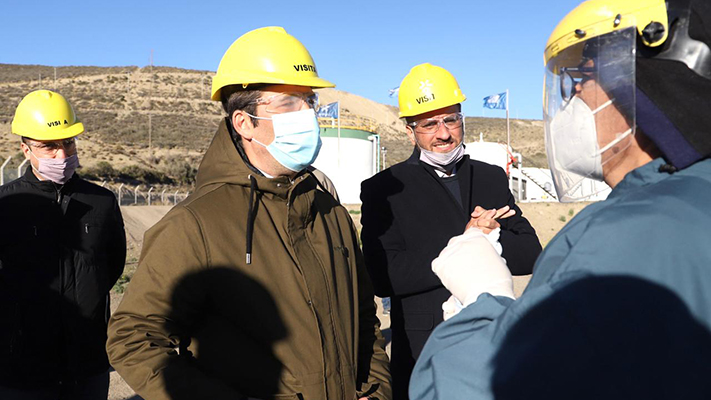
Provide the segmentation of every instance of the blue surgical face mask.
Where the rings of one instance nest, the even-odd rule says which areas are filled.
[[[283,166],[292,171],[299,172],[313,163],[317,158],[321,145],[319,124],[313,108],[299,111],[279,114],[275,114],[272,118],[259,117],[248,114],[252,118],[273,121],[274,139],[268,146],[253,138],[252,140],[265,147],[270,154]]]

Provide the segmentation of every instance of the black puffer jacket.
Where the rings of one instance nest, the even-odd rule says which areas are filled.
[[[105,352],[106,326],[109,314],[108,293],[123,271],[126,249],[123,221],[115,198],[110,191],[74,176],[63,187],[48,181],[39,181],[29,167],[22,177],[0,188],[0,326],[0,385],[21,387],[38,386],[64,380],[73,380],[106,371],[109,366]]]

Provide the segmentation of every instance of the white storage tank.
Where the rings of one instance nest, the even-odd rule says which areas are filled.
[[[333,181],[342,204],[360,204],[360,185],[362,181],[371,177],[380,170],[379,151],[380,145],[379,136],[363,128],[344,126],[340,127],[340,135],[338,127],[327,127],[321,126],[322,146],[318,156],[313,165],[324,173]]]

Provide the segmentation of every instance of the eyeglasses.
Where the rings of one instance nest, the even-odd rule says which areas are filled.
[[[304,103],[308,105],[308,107],[318,111],[319,103],[318,94],[314,93],[295,92],[293,93],[280,93],[264,98],[260,98],[250,104],[255,104],[266,105],[266,112],[277,114],[297,111],[301,110]]]
[[[71,138],[67,139],[54,141],[42,142],[27,142],[28,145],[37,149],[39,153],[50,155],[56,155],[59,149],[64,149],[65,153],[74,150],[76,146],[76,142],[75,138]]]
[[[576,88],[577,85],[583,85],[588,81],[595,78],[593,74],[598,70],[594,67],[586,67],[581,66],[577,67],[561,67],[561,83],[560,85],[561,95],[564,101],[569,101],[578,92]]]
[[[416,121],[409,124],[416,132],[426,134],[432,134],[438,131],[440,124],[444,124],[447,130],[451,130],[458,129],[463,125],[464,117],[462,113],[453,113],[455,114],[450,114],[442,118],[432,118]]]

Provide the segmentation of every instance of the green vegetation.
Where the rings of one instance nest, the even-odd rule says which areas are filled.
[[[117,293],[122,294],[125,292],[127,286],[131,279],[132,273],[131,276],[130,276],[126,274],[122,274],[122,275],[115,284],[112,290]]]

